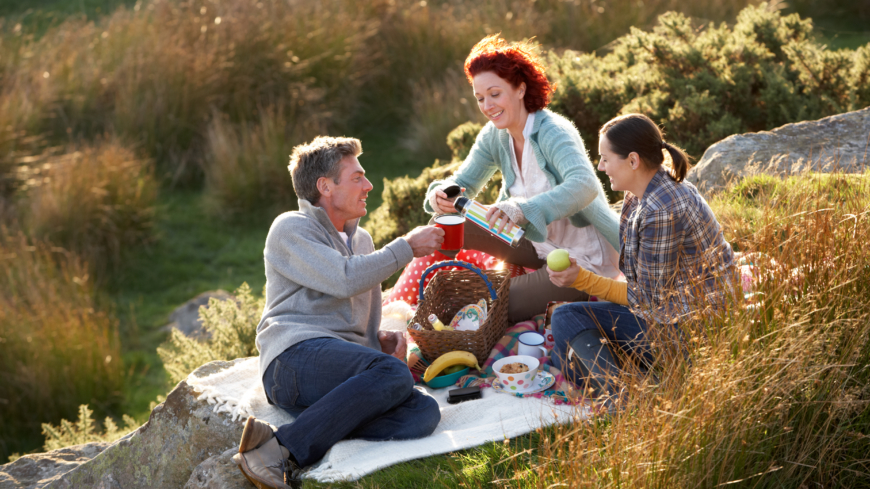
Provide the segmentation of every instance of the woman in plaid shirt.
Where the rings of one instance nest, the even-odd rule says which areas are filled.
[[[612,341],[648,365],[652,364],[653,358],[646,339],[648,327],[672,328],[673,337],[680,335],[676,325],[690,317],[723,309],[731,299],[736,284],[733,252],[708,204],[691,183],[683,181],[688,170],[688,156],[683,150],[664,141],[661,131],[653,121],[641,114],[629,114],[611,120],[602,127],[599,136],[600,169],[609,176],[613,189],[626,192],[620,220],[620,267],[627,281],[623,282],[599,276],[572,263],[572,267],[560,272],[549,271],[551,281],[557,285],[582,290],[609,302],[578,302],[558,308],[551,319],[556,344],[553,357],[556,364],[565,363],[564,373],[577,384],[585,382],[599,394],[614,394],[609,379],[618,373],[619,364],[605,344]],[[568,358],[568,346],[578,358],[570,363],[559,361]],[[671,168],[665,166],[665,150],[671,156]]]

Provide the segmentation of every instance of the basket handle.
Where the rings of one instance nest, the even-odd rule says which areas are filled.
[[[440,268],[451,266],[456,266],[468,269],[476,273],[482,278],[488,289],[493,302],[497,299],[497,295],[493,285],[486,275],[477,267],[465,262],[456,260],[446,260],[434,263],[422,273],[419,283],[419,302],[424,301],[424,285],[426,277],[432,272]]]

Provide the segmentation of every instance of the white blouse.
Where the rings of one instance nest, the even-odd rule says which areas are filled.
[[[550,223],[547,227],[547,240],[541,243],[532,242],[539,257],[543,259],[554,249],[565,249],[576,262],[582,267],[604,277],[615,278],[621,274],[618,268],[619,253],[611,247],[604,237],[591,225],[580,228],[573,226],[568,217]],[[550,184],[540,166],[528,140],[534,123],[535,113],[529,113],[523,132],[525,140],[522,155],[522,171],[520,171],[516,157],[514,140],[511,136],[511,163],[516,176],[515,182],[508,190],[510,196],[527,199],[551,190]]]

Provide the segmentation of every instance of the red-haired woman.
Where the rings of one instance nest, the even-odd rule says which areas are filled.
[[[513,248],[474,225],[465,226],[465,248],[483,251],[507,262],[538,270],[534,273],[512,279],[508,318],[514,323],[545,311],[547,302],[556,300],[571,301],[585,300],[588,296],[582,291],[560,288],[550,282],[545,265],[547,253],[558,248],[566,249],[575,261],[603,276],[611,278],[618,276],[618,222],[616,214],[609,207],[601,184],[597,178],[579,133],[569,120],[546,109],[554,89],[528,43],[510,44],[497,36],[490,36],[478,42],[465,61],[465,73],[472,86],[480,110],[489,120],[478,136],[467,158],[455,174],[443,181],[435,181],[429,187],[424,207],[429,213],[452,213],[455,198],[448,199],[443,189],[453,184],[459,185],[467,197],[475,197],[497,170],[501,172],[504,181],[497,202],[490,208],[487,217],[493,227],[499,219],[502,227],[509,221],[525,228],[525,237],[517,248]]]

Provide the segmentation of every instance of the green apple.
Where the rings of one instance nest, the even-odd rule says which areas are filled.
[[[448,375],[449,375],[457,372],[465,368],[466,366],[461,364],[457,364],[446,368],[437,376]]]
[[[549,253],[547,257],[547,264],[550,269],[554,271],[559,272],[567,269],[570,265],[569,255],[567,251],[562,249],[556,249]]]

